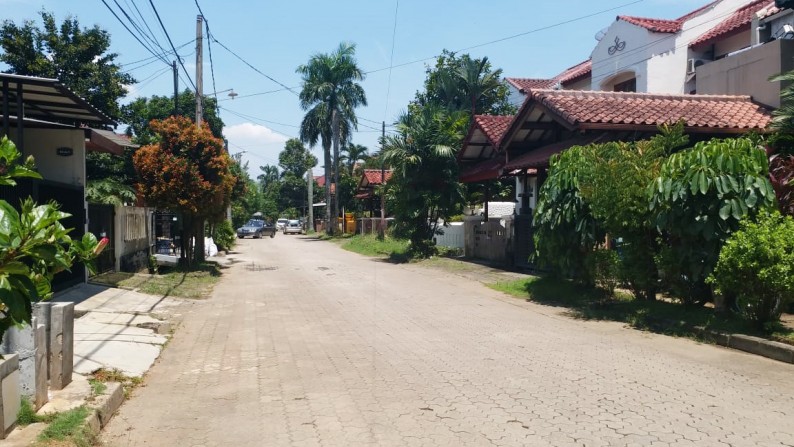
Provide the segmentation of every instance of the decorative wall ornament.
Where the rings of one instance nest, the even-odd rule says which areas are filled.
[[[624,50],[626,45],[626,42],[620,40],[619,36],[616,36],[614,45],[609,47],[608,49],[608,53],[610,56],[615,54],[616,53]]]

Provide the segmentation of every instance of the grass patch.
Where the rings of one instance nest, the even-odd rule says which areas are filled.
[[[751,324],[735,314],[728,312],[717,312],[713,309],[704,307],[688,308],[680,304],[661,300],[649,302],[635,300],[629,294],[618,292],[614,299],[605,299],[603,293],[597,290],[581,286],[571,281],[547,277],[532,277],[526,279],[488,284],[490,288],[530,301],[551,306],[564,307],[568,309],[567,314],[575,318],[590,320],[601,320],[623,322],[635,328],[673,335],[700,338],[698,327],[712,331],[760,336],[794,344],[794,330],[781,324],[771,326],[769,332],[758,332]]]
[[[116,382],[122,385],[125,400],[130,398],[132,391],[143,383],[143,379],[139,377],[132,377],[128,376],[118,369],[111,369],[101,368],[93,373],[93,377],[89,381],[96,395],[104,392],[106,388],[105,382]],[[98,394],[94,388],[94,383],[100,384],[105,387]]]
[[[88,447],[96,445],[97,440],[95,435],[88,428],[84,422],[89,413],[89,409],[84,406],[83,406],[57,414],[38,437],[39,445],[43,446],[52,445],[65,445],[79,447]]]
[[[93,396],[98,396],[104,393],[107,389],[107,385],[103,382],[94,378],[88,380],[91,387]]]
[[[205,262],[189,269],[178,267],[160,266],[158,274],[126,273],[116,273],[100,275],[92,278],[92,282],[99,283],[115,287],[127,289],[136,289],[142,293],[154,295],[201,299],[208,297],[221,275],[220,267],[215,262]]]
[[[376,257],[384,257],[394,262],[407,262],[410,258],[408,254],[408,241],[389,237],[380,240],[374,235],[357,235],[347,238],[341,246],[343,249],[367,256]]]
[[[32,404],[28,398],[22,397],[21,402],[20,409],[17,415],[17,424],[21,426],[26,426],[34,423],[51,422],[56,415],[57,414],[47,414],[41,415],[37,414]]]

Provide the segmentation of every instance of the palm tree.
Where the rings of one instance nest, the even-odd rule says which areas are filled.
[[[355,166],[358,161],[366,161],[369,157],[368,149],[366,146],[355,144],[348,144],[343,149],[344,153],[341,158],[346,162],[350,177],[354,175],[354,170]]]
[[[356,82],[364,79],[364,72],[356,65],[355,54],[355,44],[341,43],[335,51],[329,54],[314,54],[307,64],[298,67],[297,72],[302,75],[303,85],[299,96],[301,108],[307,112],[302,121],[300,131],[300,139],[313,147],[319,140],[323,146],[326,183],[327,232],[333,235],[335,227],[331,222],[339,213],[337,193],[331,209],[330,183],[338,183],[339,173],[339,143],[348,141],[351,129],[357,129],[356,107],[367,104],[364,89]],[[331,156],[331,148],[333,144],[333,160]]]
[[[260,182],[261,189],[264,193],[268,185],[278,181],[279,177],[278,167],[271,165],[266,165],[264,166],[260,166],[260,169],[263,173],[256,177]]]
[[[493,92],[499,89],[502,85],[500,78],[502,73],[501,69],[491,71],[487,56],[479,60],[466,57],[462,61],[462,65],[456,70],[455,75],[458,80],[460,87],[468,102],[466,105],[469,109],[472,119],[475,114],[483,112],[480,102],[481,98],[486,97]]]

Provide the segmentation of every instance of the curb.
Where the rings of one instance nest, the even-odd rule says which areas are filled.
[[[107,390],[99,396],[95,396],[93,401],[87,403],[90,412],[83,423],[83,427],[94,437],[98,437],[102,429],[108,424],[112,417],[124,401],[124,394],[121,384],[116,382],[106,382]]]
[[[752,336],[736,334],[725,334],[698,329],[702,335],[719,345],[730,348],[735,349],[787,363],[794,364],[794,346],[783,343]]]

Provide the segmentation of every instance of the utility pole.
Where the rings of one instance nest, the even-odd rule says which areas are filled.
[[[178,98],[178,79],[177,62],[173,60],[172,65],[173,74],[174,88],[174,108],[173,115],[175,116],[179,115]]]
[[[381,161],[381,190],[380,199],[381,211],[380,226],[378,234],[379,239],[383,240],[385,237],[385,202],[386,190],[385,167],[384,147],[385,141],[385,120],[382,123],[382,131],[380,155]]]
[[[313,173],[311,168],[309,168],[306,173],[307,179],[307,185],[308,197],[307,201],[308,207],[307,214],[308,212],[308,231],[314,231],[314,226],[313,203],[313,184],[314,182],[313,177]]]
[[[202,123],[203,111],[203,107],[202,103],[203,97],[203,56],[202,52],[203,48],[203,18],[201,15],[197,15],[196,30],[196,125],[200,128]]]

